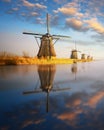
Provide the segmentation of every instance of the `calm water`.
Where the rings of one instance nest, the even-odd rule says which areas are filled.
[[[70,65],[58,65],[36,66],[37,65],[10,66],[0,67],[0,130],[56,130],[60,129],[61,130],[104,130],[104,62],[100,61],[95,62],[85,63],[81,63]]]

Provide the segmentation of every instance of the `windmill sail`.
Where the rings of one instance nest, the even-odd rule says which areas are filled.
[[[72,38],[70,36],[58,35],[52,35],[53,37],[64,38]]]
[[[32,35],[37,35],[42,36],[44,34],[41,34],[37,33],[39,34],[35,33],[27,32],[23,32],[23,34]]]
[[[47,12],[47,32],[49,35],[49,16]]]

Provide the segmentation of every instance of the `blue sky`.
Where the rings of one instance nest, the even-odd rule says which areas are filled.
[[[1,0],[0,3],[0,51],[5,51],[15,53],[21,55],[23,51],[27,52],[31,56],[36,56],[39,49],[37,45],[34,37],[29,35],[23,35],[22,33],[23,31],[46,34],[46,13],[49,13],[50,17],[50,34],[54,34],[65,35],[71,36],[71,39],[65,40],[60,40],[55,44],[55,48],[57,56],[58,57],[66,57],[66,58],[70,57],[70,53],[74,46],[76,41],[77,47],[77,49],[84,53],[92,55],[95,58],[104,58],[104,25],[104,0],[100,0],[100,2],[97,0]],[[79,53],[79,57],[80,59],[80,55]]]

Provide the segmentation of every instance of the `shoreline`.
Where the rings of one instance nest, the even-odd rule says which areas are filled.
[[[41,64],[45,65],[43,64],[71,64],[79,62],[89,62],[94,60],[90,59],[74,59],[62,58],[48,59],[43,59],[31,58],[17,57],[18,58],[14,57],[16,58],[1,58],[0,61],[0,66],[11,65],[30,65]]]

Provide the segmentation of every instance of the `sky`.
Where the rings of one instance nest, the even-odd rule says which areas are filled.
[[[69,58],[70,56],[71,50],[75,48],[75,42],[77,49],[82,52],[79,54],[78,52],[79,58],[80,58],[81,53],[86,53],[84,54],[92,56],[95,58],[93,59],[103,58],[104,60],[104,41],[103,43],[104,37],[104,0],[100,0],[100,2],[97,0],[0,0],[0,52],[6,51],[7,52],[16,53],[14,54],[22,55],[24,51],[25,52],[27,53],[31,56],[36,56],[38,52],[39,48],[35,40],[34,36],[30,35],[26,35],[22,34],[24,31],[29,32],[40,33],[44,34],[47,32],[46,25],[46,15],[48,12],[49,16],[49,26],[50,34],[63,35],[69,36],[72,38],[68,39],[61,39],[54,45],[57,57],[64,57]],[[38,42],[40,43],[40,41],[38,38]]]

